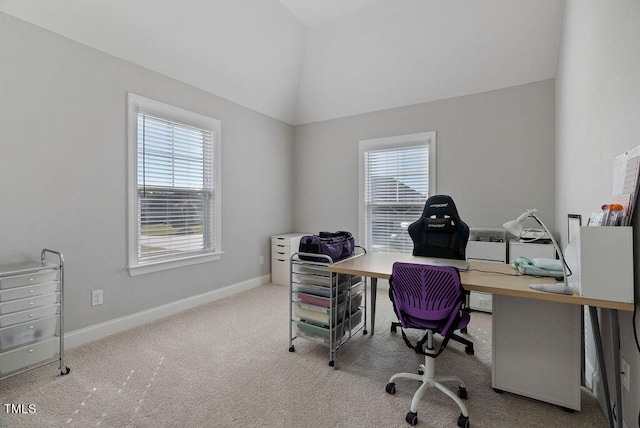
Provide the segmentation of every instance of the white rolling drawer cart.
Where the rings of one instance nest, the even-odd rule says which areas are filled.
[[[366,335],[366,278],[358,275],[339,274],[328,271],[328,266],[334,262],[330,257],[325,255],[294,252],[291,261],[289,351],[295,352],[294,339],[301,338],[324,345],[329,347],[329,366],[337,369],[338,350],[362,329]],[[358,257],[366,252],[362,247],[357,247],[358,253],[352,257]],[[309,261],[310,257],[318,261]]]
[[[292,254],[298,251],[300,239],[303,236],[311,234],[295,233],[287,233],[289,234],[284,234],[272,236],[271,240],[271,280],[273,284],[285,285],[289,285],[290,277],[290,262]]]
[[[40,261],[18,263],[0,266],[0,380],[43,365],[58,362],[60,373],[65,376],[70,370],[64,363],[64,336],[63,301],[64,263],[62,253],[43,248]],[[58,255],[58,263],[52,263],[45,260],[47,253]]]

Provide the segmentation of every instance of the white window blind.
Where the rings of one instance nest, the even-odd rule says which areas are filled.
[[[407,227],[420,217],[429,194],[430,184],[430,155],[428,140],[404,145],[392,144],[388,147],[379,147],[385,144],[377,144],[378,147],[364,150],[364,222],[365,246],[373,251],[410,253],[414,245],[408,233]]]
[[[209,249],[214,241],[210,204],[213,199],[212,167],[213,163],[213,134],[208,131],[191,127],[145,114],[138,113],[138,168],[139,236],[138,255],[139,261],[152,260],[162,256],[198,254]]]
[[[144,98],[130,94],[130,240],[129,267],[131,275],[218,259],[220,255],[220,209],[219,182],[220,124],[218,120]]]

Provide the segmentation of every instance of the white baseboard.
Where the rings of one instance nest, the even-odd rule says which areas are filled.
[[[271,279],[270,274],[194,296],[112,320],[70,332],[64,334],[65,349],[69,349],[145,324],[155,321],[180,312],[230,296],[260,286],[268,284]]]

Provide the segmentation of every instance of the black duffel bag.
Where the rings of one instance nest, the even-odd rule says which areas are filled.
[[[354,252],[355,244],[354,238],[350,232],[341,231],[334,232],[321,232],[317,235],[312,235],[304,236],[300,239],[299,252],[303,253],[322,254],[331,257],[332,261],[335,262],[353,256]],[[324,257],[315,257],[304,255],[299,255],[300,259],[309,261],[324,262],[329,261]]]

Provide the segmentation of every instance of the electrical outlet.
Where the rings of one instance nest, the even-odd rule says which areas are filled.
[[[621,377],[622,383],[624,387],[628,392],[629,390],[630,366],[629,365],[624,358],[621,358],[621,363],[620,367],[621,371]]]
[[[103,303],[103,290],[96,290],[92,291],[92,298],[91,305],[93,306],[102,305]]]
[[[259,263],[260,265],[264,265],[264,256],[260,256],[259,259]]]

